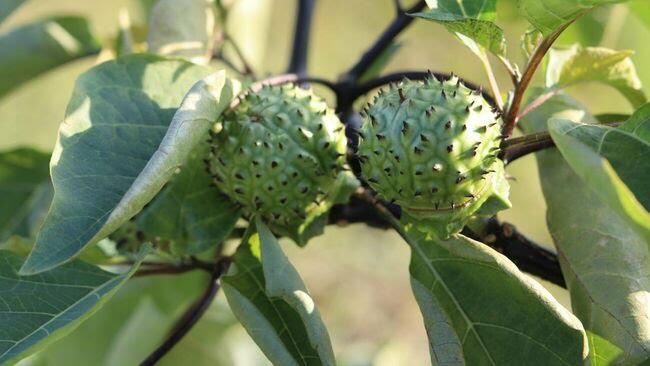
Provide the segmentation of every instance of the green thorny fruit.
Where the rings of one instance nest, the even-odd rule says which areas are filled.
[[[458,77],[454,76],[445,81],[439,80],[432,75],[424,81],[405,80],[380,93],[365,111],[358,150],[363,175],[370,185],[383,199],[401,205],[403,219],[410,221],[420,230],[445,238],[460,231],[473,214],[492,214],[511,205],[508,200],[508,184],[506,180],[502,161],[497,158],[501,137],[501,119],[478,91],[467,88]]]
[[[250,92],[240,97],[238,105],[226,113],[212,131],[212,147],[208,164],[215,183],[220,190],[242,206],[246,215],[258,215],[278,233],[289,236],[302,245],[312,236],[323,230],[316,224],[324,222],[326,213],[333,204],[345,201],[358,184],[345,165],[346,139],[343,125],[325,102],[311,91],[289,84],[279,86],[265,86],[256,92]]]

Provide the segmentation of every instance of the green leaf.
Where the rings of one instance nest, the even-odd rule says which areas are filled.
[[[49,206],[48,200],[51,193],[49,178],[49,155],[29,148],[21,148],[0,153],[0,199],[0,243],[6,240],[13,235],[19,235],[25,237],[30,237],[36,225],[40,223],[40,216],[35,211],[36,207],[43,206],[43,200]]]
[[[546,86],[554,88],[563,88],[580,82],[597,81],[614,87],[625,96],[634,107],[642,105],[647,99],[642,89],[641,83],[631,59],[632,51],[618,51],[600,47],[588,47],[584,48],[577,43],[569,47],[552,49],[549,53],[549,59],[546,76]]]
[[[587,342],[584,330],[579,321],[561,305],[536,281],[520,272],[507,258],[485,245],[460,235],[455,235],[446,240],[426,236],[407,226],[405,235],[411,247],[411,261],[410,266],[411,284],[423,317],[429,341],[432,364],[476,365],[481,364],[504,365],[580,365],[587,356]]]
[[[170,276],[156,276],[136,277],[126,282],[114,296],[95,314],[66,336],[37,354],[33,365],[46,366],[69,365],[86,365],[107,366],[136,365],[146,358],[165,338],[179,317],[201,294],[210,279],[204,271],[193,271],[186,274]],[[170,352],[196,352],[196,349],[178,349],[182,342]],[[206,319],[202,318],[197,327]]]
[[[426,0],[427,6],[431,9],[435,9],[441,12],[459,15],[470,18],[494,21],[496,18],[496,0]]]
[[[208,74],[209,69],[179,60],[171,60],[149,55],[130,55],[123,58],[96,66],[80,77],[59,133],[59,137],[51,162],[52,179],[55,189],[54,201],[35,243],[34,249],[21,269],[22,274],[33,274],[52,268],[69,260],[85,247],[102,239],[136,214],[156,195],[178,167],[182,165],[191,151],[205,136],[212,123],[228,105],[233,96],[233,85],[223,72],[218,72],[197,83],[187,95],[181,107],[176,111],[186,93],[197,80]]]
[[[620,124],[619,129],[628,132],[632,134],[638,138],[650,144],[650,102],[641,107],[628,119],[621,125]]]
[[[140,253],[138,262],[126,273],[118,275],[104,271],[96,267],[79,261],[73,262],[54,270],[33,277],[22,277],[17,274],[22,258],[8,251],[0,251],[0,314],[0,363],[8,362],[22,357],[39,349],[70,332],[77,326],[100,308],[136,270],[149,248],[145,247]]]
[[[472,40],[482,47],[488,50],[498,56],[505,57],[506,53],[506,46],[505,37],[502,29],[491,21],[469,18],[465,16],[443,12],[434,9],[426,12],[417,13],[411,15],[413,16],[443,24],[451,33],[463,35]]]
[[[3,0],[3,1],[0,5],[0,23],[3,21],[10,15],[19,7],[27,1],[25,0]]]
[[[627,0],[518,0],[518,4],[519,12],[534,26],[547,36],[563,25],[574,20],[583,13],[601,5],[623,2]]]
[[[547,222],[558,252],[564,276],[571,294],[573,312],[581,319],[586,329],[598,337],[589,337],[592,363],[596,363],[599,357],[608,353],[609,346],[605,347],[597,340],[601,338],[624,351],[616,364],[636,364],[650,357],[650,335],[647,331],[650,326],[650,265],[650,248],[647,241],[607,205],[602,201],[597,193],[585,187],[585,183],[564,160],[557,150],[550,149],[537,153],[539,172],[547,207]],[[577,102],[564,95],[559,95],[552,98],[539,108],[529,114],[521,122],[528,133],[545,129],[549,117],[561,118],[591,123],[595,122]]]
[[[62,17],[55,17],[24,25],[8,32],[0,35],[0,97],[33,78],[49,70],[73,60],[99,52],[99,43],[92,34],[87,21],[82,17],[66,16]]]
[[[206,172],[203,160],[208,154],[209,147],[203,143],[191,156],[188,162],[172,180],[160,193],[137,217],[136,222],[139,229],[146,233],[148,237],[159,237],[171,240],[175,245],[174,250],[184,254],[198,254],[213,246],[220,244],[230,234],[241,215],[240,210],[212,184],[212,177]]]
[[[149,23],[148,43],[150,52],[166,56],[178,56],[198,64],[207,64],[211,58],[212,49],[214,45],[215,19],[215,8],[213,0],[160,0],[152,7]]]
[[[608,206],[635,227],[650,241],[650,214],[646,211],[650,204],[650,188],[647,184],[650,178],[650,162],[647,158],[650,154],[650,144],[646,143],[623,131],[608,127],[577,123],[564,119],[550,119],[549,124],[549,131],[553,140],[567,162],[576,173],[600,198]]]
[[[274,365],[334,365],[335,361],[328,334],[313,301],[295,268],[291,265],[274,236],[261,221],[256,220],[254,224],[257,230],[244,240],[236,252],[231,270],[223,279],[223,289],[232,311],[264,353]]]

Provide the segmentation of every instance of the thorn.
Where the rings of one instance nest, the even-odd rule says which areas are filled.
[[[235,175],[235,179],[236,178],[240,180],[244,180],[244,178],[240,173],[236,173]]]
[[[378,140],[382,140],[386,138],[385,137],[383,134],[378,134],[380,133],[376,134],[376,136]]]
[[[378,179],[374,177],[372,177],[368,179],[368,182],[373,183],[378,183]]]
[[[419,155],[420,154],[424,151],[423,150],[417,146],[415,146],[414,149],[414,153]]]
[[[447,145],[446,149],[448,153],[451,153],[453,150],[453,144],[449,144],[451,145]]]
[[[416,190],[414,193],[414,196],[417,197],[422,195],[422,192],[420,190]]]
[[[444,90],[442,90],[441,95],[442,99],[446,100],[447,98],[446,94]]]
[[[400,98],[400,102],[404,102],[406,99],[405,94],[404,96],[403,90],[402,88],[398,88],[398,93]]]
[[[430,140],[423,134],[421,134],[420,137],[421,141],[423,142],[427,142]]]
[[[431,189],[431,193],[435,193],[434,194],[438,192],[440,190],[436,187],[432,187]]]
[[[451,127],[451,121],[447,121],[445,124],[445,129],[450,129]]]

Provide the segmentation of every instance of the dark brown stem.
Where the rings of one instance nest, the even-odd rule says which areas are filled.
[[[290,62],[288,69],[288,73],[294,73],[301,76],[305,76],[307,69],[307,64],[309,39],[312,20],[315,4],[315,0],[298,0],[298,5],[297,16],[294,33],[293,44]]]
[[[556,253],[553,252],[527,238],[522,234],[512,225],[508,223],[501,223],[495,218],[491,218],[486,220],[485,224],[480,232],[472,232],[466,228],[462,233],[467,236],[490,246],[507,257],[516,264],[519,269],[562,287],[567,287],[562,273]]]
[[[511,163],[517,159],[528,154],[548,148],[556,146],[555,145],[549,133],[545,131],[514,138],[506,139],[501,146],[502,149],[499,157],[507,164]],[[616,127],[623,122],[618,121],[603,123],[602,124],[612,127]]]
[[[213,269],[211,278],[209,283],[202,295],[194,304],[190,306],[177,322],[165,341],[139,365],[146,366],[154,365],[172,349],[192,328],[199,320],[208,309],[215,298],[220,287],[220,277],[227,269],[230,262],[226,260],[222,260],[216,264]]]
[[[501,224],[494,218],[487,221],[480,233],[475,233],[465,229],[463,234],[481,242],[504,254],[523,271],[533,274],[543,279],[563,287],[566,287],[556,254],[540,245],[528,239],[517,231],[515,227],[507,223]],[[361,189],[356,192],[356,197],[370,204],[384,221],[401,235],[406,236],[395,214],[385,203],[378,201],[368,189]]]
[[[141,268],[134,275],[134,277],[142,277],[146,276],[157,275],[180,274],[196,270],[202,270],[212,272],[215,265],[214,263],[204,262],[192,257],[188,263],[177,264],[159,263],[144,263]]]
[[[238,45],[230,35],[226,33],[223,34],[224,40],[228,42],[231,46],[242,64],[244,68],[243,74],[250,75],[255,77],[255,73],[243,53],[241,49]]]
[[[543,60],[546,54],[555,41],[561,34],[572,22],[567,22],[551,34],[543,39],[534,52],[529,61],[523,73],[521,78],[515,87],[513,98],[505,118],[505,123],[503,131],[504,136],[509,137],[514,130],[519,118],[519,110],[526,91],[529,86],[536,71]]]
[[[341,81],[346,81],[353,82],[358,80],[363,74],[385,50],[391,43],[396,36],[401,33],[404,29],[410,25],[414,18],[407,14],[418,12],[426,6],[425,0],[421,0],[407,10],[398,12],[395,18],[376,41],[363,55],[355,65],[341,77]]]

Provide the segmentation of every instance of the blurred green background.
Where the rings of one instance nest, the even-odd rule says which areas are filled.
[[[285,248],[309,287],[329,328],[336,354],[342,365],[423,365],[429,363],[426,335],[408,281],[408,249],[393,232],[353,226],[328,228],[325,235],[313,240],[304,250],[285,242]],[[41,365],[127,365],[137,363],[152,350],[168,330],[174,319],[199,293],[206,280],[199,273],[177,277],[162,277],[134,280],[101,311],[68,337],[23,363]],[[353,64],[394,16],[391,0],[321,0],[317,2],[309,54],[309,74],[334,79]],[[69,64],[26,84],[0,101],[0,150],[27,145],[51,151],[76,77],[94,63],[93,58]],[[296,0],[234,0],[238,3],[228,27],[260,75],[282,73],[288,63]],[[169,365],[263,365],[268,363],[233,319],[220,295],[219,299],[195,330],[163,361]],[[485,76],[478,60],[443,28],[432,23],[417,22],[398,38],[402,48],[388,65],[386,71],[432,69],[446,72],[453,71],[466,79],[487,85]],[[636,50],[633,59],[644,85],[650,85],[650,49],[647,45],[649,30],[622,4],[599,9],[578,21],[560,39],[559,44],[580,42],[586,45]],[[97,34],[108,39],[116,33],[119,10],[127,9],[136,24],[145,22],[146,16],[139,0],[31,0],[2,25],[0,32],[43,16],[57,14],[79,14],[89,18]],[[541,243],[552,243],[545,225],[545,210],[533,157],[526,157],[510,165],[513,208],[500,215],[502,219],[514,223],[520,230]],[[613,89],[595,84],[586,84],[569,91],[596,113],[612,112],[629,113],[632,107]],[[508,36],[509,56],[522,66],[523,60],[519,47],[520,36],[527,28],[527,23],[517,15],[513,0],[501,0],[498,7],[498,21]],[[511,88],[510,80],[497,63],[493,62],[502,90]],[[550,284],[543,284],[569,308],[567,292]]]

